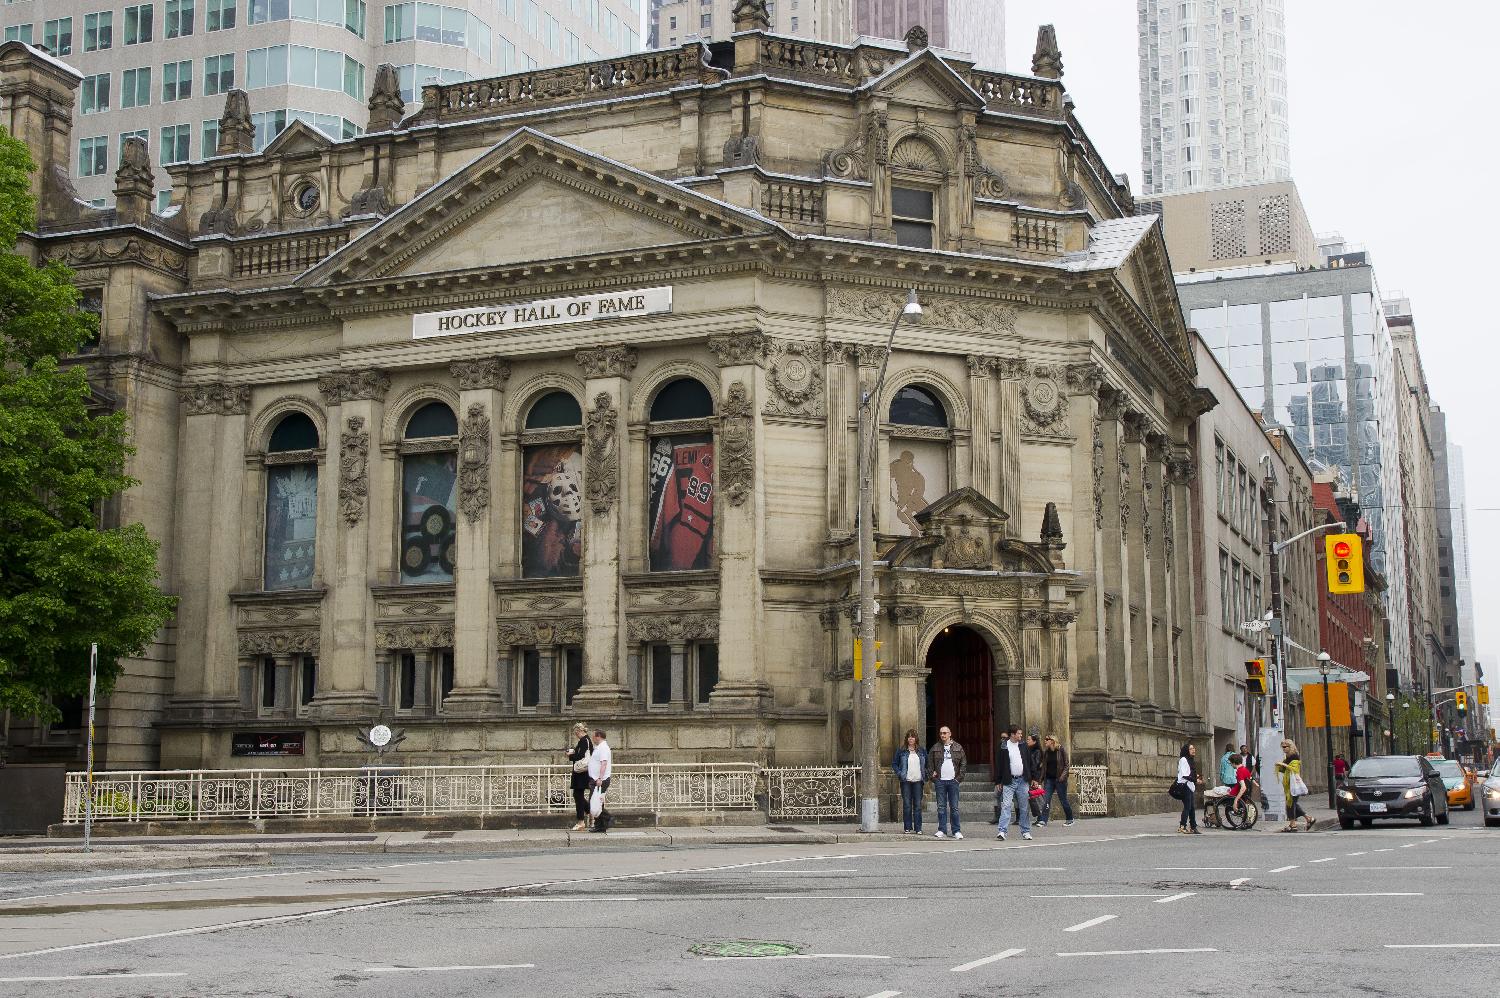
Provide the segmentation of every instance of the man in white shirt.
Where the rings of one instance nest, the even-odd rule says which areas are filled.
[[[1013,726],[997,751],[995,762],[995,790],[1000,799],[1001,808],[996,839],[1005,840],[1010,825],[1013,805],[1020,824],[1023,839],[1031,840],[1029,801],[1030,788],[1037,778],[1033,761],[1022,740],[1022,728]]]
[[[606,740],[606,735],[604,729],[595,729],[592,739],[593,746],[588,765],[588,772],[593,793],[601,802],[599,811],[595,813],[591,832],[602,833],[606,832],[613,818],[604,810],[602,802],[609,788],[612,771],[612,751]]]
[[[932,747],[929,753],[929,770],[935,785],[939,829],[934,836],[938,838],[945,838],[950,828],[955,839],[962,839],[959,814],[959,787],[966,761],[965,753],[961,745],[953,740],[951,729],[943,725],[939,731],[939,742]]]

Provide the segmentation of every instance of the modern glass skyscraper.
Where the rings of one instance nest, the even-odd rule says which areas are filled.
[[[1288,179],[1290,175],[1284,0],[1137,0],[1138,8],[1143,191],[1147,196]]]

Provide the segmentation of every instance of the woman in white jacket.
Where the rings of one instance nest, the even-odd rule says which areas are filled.
[[[1186,743],[1182,746],[1179,762],[1176,782],[1181,788],[1179,792],[1183,807],[1179,828],[1181,834],[1201,834],[1196,824],[1196,792],[1199,779],[1196,763],[1196,747],[1190,743]]]

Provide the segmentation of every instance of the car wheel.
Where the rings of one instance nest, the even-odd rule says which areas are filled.
[[[1339,824],[1342,830],[1351,830],[1354,825],[1354,819],[1347,817],[1339,817]]]
[[[1476,807],[1475,803],[1471,801],[1462,808],[1466,811],[1474,811]]]
[[[1373,818],[1361,818],[1359,820],[1362,828],[1370,828],[1373,824]]]
[[[1500,827],[1500,819],[1494,819],[1486,818],[1484,822],[1485,827]]]
[[[1445,809],[1442,814],[1437,816],[1437,824],[1441,826],[1447,826],[1450,824],[1451,814],[1451,809]]]
[[[1425,827],[1431,827],[1435,822],[1433,811],[1433,806],[1430,801],[1425,807],[1419,817],[1420,824]]]

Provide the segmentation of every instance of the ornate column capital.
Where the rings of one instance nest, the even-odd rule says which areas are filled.
[[[714,353],[720,368],[753,364],[759,366],[763,366],[767,352],[767,338],[755,330],[741,332],[712,336],[708,340],[709,349]]]
[[[508,361],[499,357],[486,357],[477,359],[453,362],[450,366],[450,372],[457,381],[460,391],[479,390],[502,390],[510,377],[511,370]]]
[[[586,378],[591,379],[615,377],[622,378],[629,378],[638,363],[638,352],[632,347],[621,345],[581,349],[575,352],[575,360],[583,368]]]
[[[1120,416],[1123,427],[1123,437],[1126,442],[1133,443],[1141,443],[1147,423],[1144,413],[1133,409],[1126,408]]]
[[[1145,433],[1145,441],[1148,461],[1155,463],[1164,463],[1168,460],[1169,452],[1169,442],[1166,436],[1158,432],[1153,431]]]
[[[346,401],[367,400],[383,401],[390,388],[390,378],[385,372],[377,369],[370,369],[361,371],[340,371],[320,376],[318,380],[319,389],[327,405],[336,405]]]
[[[1167,477],[1170,484],[1183,486],[1191,484],[1197,477],[1197,463],[1190,449],[1183,447],[1173,447],[1167,457]]]
[[[217,382],[190,386],[180,393],[188,415],[245,415],[250,410],[251,386],[228,384]]]

